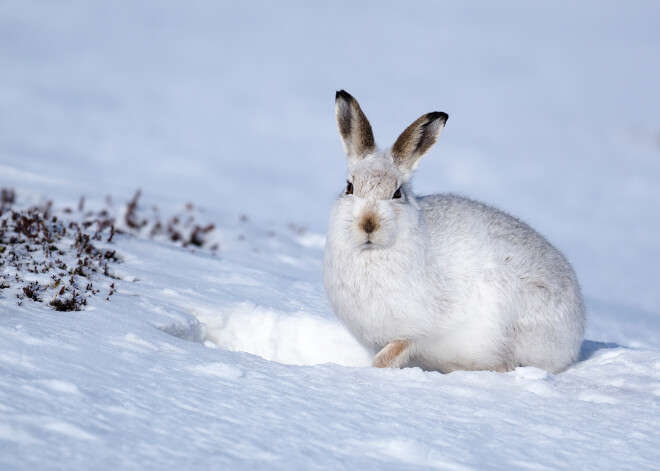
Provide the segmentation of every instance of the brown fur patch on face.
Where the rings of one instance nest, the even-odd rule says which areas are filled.
[[[362,216],[360,221],[359,226],[365,233],[370,234],[374,232],[380,228],[380,224],[378,218],[376,214],[371,212],[368,212]]]

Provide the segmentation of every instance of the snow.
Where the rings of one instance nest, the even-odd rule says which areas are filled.
[[[0,186],[17,190],[16,210],[54,200],[52,212],[61,221],[85,219],[85,212],[106,209],[121,223],[136,188],[142,188],[139,213],[150,221],[193,215],[200,224],[215,224],[202,248],[173,242],[166,236],[149,237],[149,229],[118,234],[109,242],[107,228],[97,247],[115,251],[122,260],[89,276],[99,294],[89,294],[83,311],[57,312],[44,302],[16,298],[27,282],[50,280],[49,275],[20,272],[26,281],[0,290],[0,469],[656,469],[660,458],[660,296],[657,267],[660,262],[660,123],[656,112],[660,7],[652,1],[531,4],[526,2],[401,4],[393,2],[273,3],[164,2],[116,3],[71,0],[64,2],[7,1],[0,8]],[[371,357],[334,319],[323,293],[321,265],[326,218],[335,195],[344,186],[344,161],[334,119],[334,91],[344,88],[357,98],[371,121],[379,144],[387,145],[417,116],[438,109],[451,115],[439,143],[421,163],[414,184],[419,193],[454,191],[487,201],[529,221],[565,253],[577,270],[588,305],[588,328],[580,362],[558,376],[530,367],[507,373],[457,372],[446,375],[414,369],[380,370],[369,367]],[[62,240],[68,266],[74,261],[70,238]],[[85,211],[76,210],[80,196],[85,196]]]

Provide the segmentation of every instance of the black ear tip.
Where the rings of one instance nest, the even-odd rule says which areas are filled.
[[[438,120],[442,121],[444,123],[443,124],[447,122],[448,118],[448,114],[444,112],[432,112],[427,114],[427,116],[428,122],[432,122]]]
[[[346,100],[350,100],[354,98],[348,93],[344,90],[343,89],[336,92],[336,98],[335,96],[336,101],[341,100],[339,99]]]

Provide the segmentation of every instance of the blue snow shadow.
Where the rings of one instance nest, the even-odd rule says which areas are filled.
[[[579,359],[580,362],[590,359],[593,356],[600,350],[607,349],[628,348],[615,343],[609,342],[601,342],[588,340],[584,340],[581,349]]]

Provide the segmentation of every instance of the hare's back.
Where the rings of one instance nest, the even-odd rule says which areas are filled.
[[[419,198],[423,222],[431,241],[430,251],[435,251],[436,256],[446,261],[457,256],[463,264],[471,259],[479,265],[493,262],[507,266],[514,270],[560,272],[568,271],[573,276],[572,269],[562,254],[541,235],[521,220],[491,206],[463,197],[451,194],[439,194]]]

